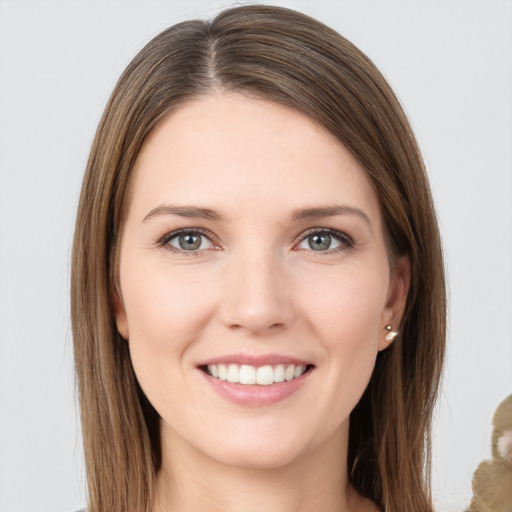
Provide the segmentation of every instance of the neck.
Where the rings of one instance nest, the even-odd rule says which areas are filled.
[[[342,432],[338,432],[320,446],[279,467],[265,468],[238,467],[225,465],[199,452],[180,438],[163,436],[162,453],[163,466],[157,477],[157,488],[154,512],[190,512],[200,510],[231,512],[239,511],[254,512],[264,510],[268,512],[303,512],[315,510],[343,512],[365,510],[368,505],[348,484],[346,461],[347,457],[348,425]]]

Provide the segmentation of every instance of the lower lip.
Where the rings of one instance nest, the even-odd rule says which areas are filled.
[[[215,378],[200,370],[203,375],[212,388],[220,395],[230,401],[240,405],[253,407],[257,407],[274,404],[288,397],[300,389],[305,383],[313,369],[309,369],[303,374],[297,378],[279,383],[275,383],[270,385],[248,385],[237,383],[233,383]]]

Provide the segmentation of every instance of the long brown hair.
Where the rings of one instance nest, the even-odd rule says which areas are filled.
[[[430,481],[430,430],[433,407],[439,384],[445,344],[445,284],[440,240],[433,203],[422,159],[407,119],[392,90],[371,61],[357,48],[330,28],[304,15],[284,8],[252,5],[226,10],[210,22],[196,20],[177,24],[154,38],[131,62],[118,81],[98,127],[85,174],[77,217],[72,260],[71,312],[85,454],[90,512],[146,511],[151,509],[155,478],[161,463],[158,415],[141,392],[132,368],[127,344],[117,332],[113,309],[118,245],[131,170],[145,137],[164,115],[190,99],[216,90],[233,91],[267,99],[296,108],[329,130],[349,149],[371,178],[382,209],[391,262],[403,253],[409,256],[412,269],[411,286],[398,340],[387,350],[379,353],[370,384],[351,415],[348,466],[351,482],[359,492],[388,512],[431,512]]]

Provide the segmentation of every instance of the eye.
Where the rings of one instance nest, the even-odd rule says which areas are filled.
[[[352,247],[353,243],[350,237],[338,231],[330,229],[325,229],[321,230],[310,231],[301,241],[297,246],[297,248],[319,252],[325,252],[347,247]]]
[[[181,230],[176,232],[170,233],[163,238],[161,242],[162,245],[169,246],[173,250],[180,252],[197,252],[214,248],[215,246],[209,238],[202,232],[195,230]]]

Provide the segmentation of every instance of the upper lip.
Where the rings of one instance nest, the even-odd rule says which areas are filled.
[[[267,354],[259,355],[237,354],[231,354],[215,357],[201,362],[198,366],[208,366],[222,364],[229,364],[248,365],[258,367],[269,365],[274,366],[281,364],[286,365],[302,365],[306,366],[311,364],[311,362],[298,358],[280,354]]]

